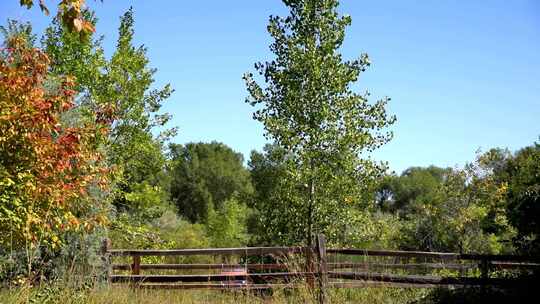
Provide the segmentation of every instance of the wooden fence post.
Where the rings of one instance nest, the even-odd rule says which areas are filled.
[[[316,241],[316,252],[318,260],[318,300],[319,304],[325,304],[327,301],[326,291],[326,287],[328,280],[327,256],[326,253],[326,242],[324,234],[318,234]]]
[[[489,275],[490,261],[489,262],[486,258],[482,258],[480,262],[481,277],[482,279],[487,281],[489,279]],[[486,293],[488,289],[486,284],[482,284],[481,289],[480,289],[482,293]]]
[[[102,241],[101,250],[101,259],[104,269],[104,273],[106,277],[107,282],[110,282],[110,279],[112,272],[111,260],[110,255],[111,243],[110,239],[106,238],[105,237]]]
[[[483,258],[480,263],[481,277],[483,279],[488,279],[489,277],[490,263],[491,262],[484,258]]]
[[[316,250],[315,246],[315,237],[316,236],[312,235],[310,236],[312,239],[311,246],[306,247],[306,270],[304,270],[308,273],[306,276],[306,282],[310,290],[314,290],[315,286],[315,274],[314,276],[315,270],[314,255]]]
[[[314,248],[310,247],[308,247],[306,251],[306,272],[308,273],[306,276],[306,282],[308,286],[309,289],[312,290],[314,289],[314,279],[315,279],[313,274],[314,270],[314,261],[313,263]]]
[[[139,275],[140,273],[141,256],[139,255],[133,255],[132,258],[133,258],[132,271],[132,275]]]

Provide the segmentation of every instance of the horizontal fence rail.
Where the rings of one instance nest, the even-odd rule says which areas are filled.
[[[343,263],[328,263],[328,269],[350,269],[348,268],[356,269],[450,269],[461,270],[472,269],[478,266],[475,264],[453,264],[431,263],[413,263],[409,264],[397,263]]]
[[[453,286],[457,285],[480,286],[492,285],[493,286],[502,286],[500,285],[510,286],[518,284],[522,282],[522,280],[514,279],[492,278],[487,279],[471,277],[446,277],[428,276],[406,275],[396,275],[367,272],[330,272],[328,277],[342,279],[372,281],[392,283],[420,284]]]
[[[398,287],[426,288],[446,286],[495,286],[502,287],[520,285],[524,280],[497,275],[507,272],[527,272],[540,271],[540,256],[490,255],[413,251],[379,250],[348,248],[326,248],[324,236],[320,235],[316,238],[315,247],[261,247],[156,250],[111,249],[110,241],[105,241],[102,248],[103,260],[107,266],[110,283],[127,283],[141,288],[188,289],[221,289],[230,290],[245,289],[250,290],[282,288],[316,287],[319,303],[326,303],[326,288]],[[200,258],[196,256],[206,256],[205,261],[211,261],[220,256],[224,263],[167,263],[155,264],[141,263],[141,258],[156,257],[170,261],[170,257],[184,257],[190,261]],[[130,257],[133,263],[112,263],[113,258],[125,259]],[[162,271],[188,271],[188,274],[171,274],[155,273]],[[266,263],[254,263],[253,257],[262,258]],[[142,274],[142,270],[152,272]]]
[[[152,289],[206,289],[229,290],[253,290],[280,289],[289,289],[298,288],[297,284],[275,284],[277,283],[269,284],[248,284],[250,285],[236,283],[232,284],[207,283],[205,284],[166,284],[163,283],[159,284],[148,284],[140,285],[139,288]]]
[[[330,269],[347,269],[351,268],[358,269],[375,269],[379,268],[386,269],[437,269],[464,270],[476,268],[479,264],[453,264],[431,263],[409,263],[405,264],[397,263],[328,263],[327,266]],[[283,264],[196,264],[140,264],[140,270],[218,270],[234,268],[244,268],[248,270],[285,270],[290,268],[290,266]],[[493,261],[491,264],[492,267],[498,269],[540,269],[540,264],[536,263],[510,263]],[[132,270],[133,264],[112,264],[112,270]]]
[[[331,254],[356,255],[367,256],[403,257],[416,258],[425,258],[447,260],[472,260],[481,261],[485,260],[489,261],[510,262],[531,262],[540,263],[540,256],[528,256],[506,255],[472,254],[447,253],[435,252],[411,251],[383,250],[351,249],[348,248],[344,249],[328,249],[326,253]]]
[[[308,272],[288,272],[284,273],[254,273],[245,275],[241,274],[236,275],[232,274],[228,275],[216,274],[192,275],[111,275],[111,282],[137,282],[160,283],[183,282],[213,282],[218,281],[222,282],[233,281],[240,281],[248,278],[253,279],[264,279],[266,280],[270,279],[295,278],[303,278],[309,275],[315,275],[314,273]]]
[[[307,247],[247,247],[245,248],[219,248],[197,249],[185,249],[163,250],[142,250],[120,249],[114,249],[107,251],[113,256],[179,256],[202,255],[245,255],[252,256],[270,254],[280,254],[280,255],[292,253],[300,253],[308,251]]]
[[[290,268],[284,264],[141,264],[140,267],[141,270],[218,270],[236,268],[244,268],[250,270],[284,270]],[[118,270],[132,270],[132,264],[113,264],[111,269]]]
[[[331,254],[354,255],[365,256],[373,256],[396,257],[405,257],[428,258],[435,258],[445,260],[456,260],[459,258],[459,254],[455,253],[441,253],[433,252],[411,251],[380,250],[354,249],[347,248],[345,249],[328,249],[326,253]]]

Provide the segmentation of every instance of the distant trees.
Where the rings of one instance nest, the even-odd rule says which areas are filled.
[[[248,166],[251,176],[254,192],[253,199],[249,204],[255,211],[254,218],[250,221],[250,225],[257,243],[264,244],[280,244],[292,242],[291,240],[302,239],[304,233],[303,228],[305,219],[295,214],[298,207],[292,207],[300,201],[296,195],[298,190],[291,184],[287,178],[288,171],[287,162],[287,158],[290,157],[284,149],[275,144],[266,144],[261,152],[252,151]]]
[[[410,209],[414,209],[416,204],[430,203],[434,198],[437,191],[441,185],[449,176],[453,170],[449,168],[442,168],[431,166],[426,168],[418,167],[411,167],[404,171],[400,176],[390,175],[385,177],[379,185],[377,190],[376,199],[379,205],[385,210],[393,211],[402,214],[410,213]]]
[[[242,155],[234,151],[224,144],[213,142],[211,143],[192,143],[185,145],[171,145],[171,162],[170,166],[171,186],[171,198],[178,208],[178,212],[193,222],[207,222],[209,210],[223,210],[224,203],[234,198],[245,201],[253,191],[248,170],[244,168]]]
[[[285,180],[281,185],[288,204],[275,206],[282,208],[274,214],[293,225],[294,234],[288,234],[289,242],[302,242],[310,244],[312,232],[325,232],[332,242],[340,238],[332,231],[338,222],[346,226],[350,221],[349,211],[351,206],[360,204],[362,190],[382,171],[380,165],[359,155],[373,150],[387,142],[392,136],[383,130],[393,123],[396,118],[388,116],[385,109],[387,98],[372,104],[367,101],[368,94],[360,95],[353,92],[350,87],[371,63],[365,53],[355,60],[344,61],[338,51],[343,42],[346,28],[351,22],[351,18],[337,14],[338,1],[296,1],[283,1],[290,11],[290,15],[286,17],[270,17],[268,30],[274,41],[269,48],[277,57],[269,62],[255,64],[260,75],[264,76],[267,86],[260,86],[249,72],[244,76],[249,94],[248,103],[255,107],[254,118],[264,124],[267,138],[272,140],[287,153]]]
[[[206,223],[206,230],[212,247],[239,247],[246,246],[249,240],[249,236],[247,228],[247,221],[250,215],[250,211],[244,202],[240,202],[237,198],[233,197],[220,204],[222,205],[219,209],[209,208]]]
[[[503,162],[503,166],[496,168],[495,174],[505,189],[507,189],[507,210],[511,224],[517,228],[517,234],[514,240],[517,247],[522,253],[531,254],[540,254],[540,143],[537,142],[532,145],[521,149]]]
[[[380,184],[376,196],[381,209],[399,215],[402,225],[398,243],[401,248],[442,251],[477,252],[489,252],[494,253],[518,251],[531,254],[538,250],[538,196],[539,148],[536,144],[522,149],[513,154],[507,150],[493,149],[478,155],[477,159],[461,169],[444,169],[435,167],[421,168],[414,167],[406,170],[399,176],[387,176]]]
[[[512,237],[504,233],[496,234],[486,230],[484,226],[493,207],[491,203],[496,197],[486,197],[485,193],[496,195],[497,186],[484,179],[473,163],[463,170],[452,170],[440,184],[427,196],[419,196],[416,200],[412,201],[406,213],[402,216],[403,224],[401,238],[401,248],[408,249],[453,252],[469,252],[500,253],[503,249],[503,242]]]

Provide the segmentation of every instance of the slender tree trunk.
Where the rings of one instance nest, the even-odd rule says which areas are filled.
[[[308,195],[308,212],[307,219],[308,229],[306,237],[307,237],[307,245],[309,249],[307,259],[307,271],[311,273],[315,271],[315,267],[313,257],[314,252],[312,250],[314,249],[313,238],[313,224],[315,197],[315,182],[313,174],[314,169],[313,160],[310,163],[310,173]],[[310,288],[314,291],[315,283],[315,276],[307,276],[307,283]]]
[[[309,184],[309,188],[308,209],[308,226],[307,239],[308,247],[312,247],[313,243],[313,238],[312,240],[313,232],[313,221],[314,213],[313,215],[314,210],[315,190],[315,183],[313,174],[314,170],[314,168],[313,161],[312,160],[310,165],[311,171],[310,169],[311,173]]]

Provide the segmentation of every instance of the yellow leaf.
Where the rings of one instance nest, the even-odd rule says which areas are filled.
[[[83,21],[80,20],[82,19],[76,18],[73,20],[73,24],[76,30],[79,32],[83,29]]]

